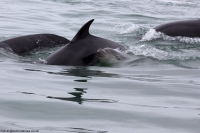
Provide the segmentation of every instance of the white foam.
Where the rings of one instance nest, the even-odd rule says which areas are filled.
[[[137,32],[142,28],[140,26],[132,23],[127,23],[120,25],[116,25],[115,28],[116,30],[117,28],[118,34],[127,34]]]
[[[39,58],[38,61],[38,62],[43,64],[47,64],[47,61],[44,59]],[[36,61],[35,63],[37,63]]]
[[[141,38],[143,39],[139,40],[143,42],[144,41],[149,41],[154,40],[160,38],[162,38],[163,34],[159,32],[156,32],[155,29],[151,29]]]
[[[171,51],[173,50],[166,51],[158,49],[154,46],[149,44],[139,44],[141,45],[132,46],[128,49],[125,52],[125,53],[137,55],[143,55],[147,57],[152,57],[159,60],[182,60],[193,59],[200,58],[200,54],[199,56],[198,51],[194,50],[187,50],[189,49],[185,50],[177,51]]]
[[[156,32],[155,29],[150,29],[142,38],[139,42],[142,42],[155,40],[160,38],[166,41],[177,41],[190,44],[200,44],[200,38],[199,38],[195,37],[197,38],[183,37],[179,36],[175,37],[171,37],[164,34],[160,32]]]
[[[127,50],[125,52],[130,54],[131,53],[135,55],[143,55],[147,57],[151,57],[156,58],[161,60],[165,58],[167,55],[168,57],[168,53],[164,51],[157,49],[147,44],[141,44],[143,45],[132,46]]]

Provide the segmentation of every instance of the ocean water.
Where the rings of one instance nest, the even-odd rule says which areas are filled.
[[[83,24],[91,19],[95,19],[90,28],[90,33],[105,38],[115,41],[129,48],[123,52],[127,53],[146,57],[144,58],[127,62],[122,62],[108,66],[95,66],[83,67],[46,65],[30,63],[35,60],[42,59],[59,47],[33,51],[26,56],[19,56],[9,53],[0,48],[0,132],[5,132],[8,130],[11,132],[23,132],[58,133],[68,133],[72,132],[79,133],[200,133],[200,38],[170,37],[155,32],[152,28],[158,25],[176,20],[195,19],[199,18],[200,8],[200,0],[122,0],[97,1],[90,0],[0,0],[0,41],[24,35],[39,33],[51,33],[66,37],[71,40],[76,33]]]

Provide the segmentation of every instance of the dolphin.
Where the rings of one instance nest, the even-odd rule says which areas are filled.
[[[198,20],[191,20],[177,21],[164,24],[158,26],[154,28],[157,32],[161,32],[169,36],[176,37],[174,36],[190,37],[200,37],[200,19],[196,19]]]
[[[69,40],[61,36],[60,36],[53,34],[31,34],[33,35],[28,35],[14,38],[10,39],[0,42],[0,48],[3,48],[8,50],[16,54],[21,54],[29,51],[35,48],[40,47],[47,47],[61,44],[65,44],[69,43]]]
[[[84,66],[93,65],[98,62],[95,57],[95,56],[97,53],[98,49],[108,48],[112,48],[114,49],[118,48],[120,49],[124,49],[124,46],[110,40],[98,37],[90,34],[89,31],[90,26],[94,20],[95,19],[92,19],[82,26],[82,27],[77,33],[71,41],[66,45],[65,46],[46,57],[45,60],[46,64],[51,65],[57,65],[76,66]]]

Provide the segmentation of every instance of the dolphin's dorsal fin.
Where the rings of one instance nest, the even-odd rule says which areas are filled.
[[[79,30],[75,36],[71,41],[72,42],[74,42],[80,40],[84,38],[88,35],[89,35],[89,30],[90,26],[94,20],[94,19],[91,20],[87,22],[87,23],[83,25],[81,29]]]

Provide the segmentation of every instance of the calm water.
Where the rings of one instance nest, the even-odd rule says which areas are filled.
[[[95,20],[90,29],[92,34],[118,42],[128,47],[127,53],[144,56],[147,58],[139,60],[119,63],[112,66],[98,66],[84,67],[62,66],[52,66],[27,63],[27,61],[34,61],[44,57],[56,49],[49,48],[38,51],[34,51],[24,57],[10,54],[0,48],[0,130],[38,130],[42,133],[50,132],[55,133],[71,132],[80,133],[200,133],[200,38],[186,38],[180,37],[172,38],[154,32],[152,28],[160,24],[176,20],[194,19],[199,17],[200,9],[200,4],[199,0],[147,0],[138,1],[130,0],[117,1],[111,0],[110,1],[80,0],[0,0],[0,40],[2,41],[10,38],[29,34],[40,33],[52,33],[72,39],[81,26],[89,20],[94,18]]]

